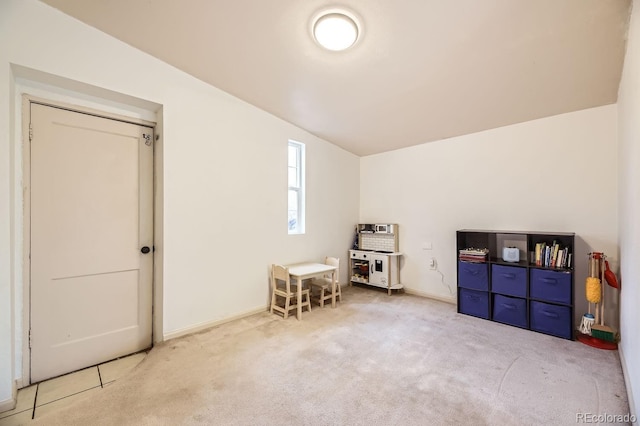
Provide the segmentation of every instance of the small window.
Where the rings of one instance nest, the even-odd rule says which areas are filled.
[[[304,173],[305,145],[294,141],[289,141],[288,146],[288,234],[304,234]]]

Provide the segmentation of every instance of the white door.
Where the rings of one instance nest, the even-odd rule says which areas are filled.
[[[30,308],[31,382],[36,382],[151,347],[153,251],[143,253],[142,247],[153,248],[153,167],[152,128],[130,123],[33,103],[29,104],[32,134],[30,149],[30,227],[31,231],[30,254],[31,301]]]

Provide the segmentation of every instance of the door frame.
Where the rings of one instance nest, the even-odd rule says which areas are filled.
[[[163,341],[162,330],[162,289],[158,287],[162,274],[161,267],[162,263],[161,254],[157,249],[161,242],[156,238],[158,233],[161,239],[162,233],[158,206],[162,196],[158,193],[160,186],[157,174],[160,156],[157,152],[160,138],[157,123],[134,117],[131,117],[58,101],[54,101],[23,93],[22,98],[21,123],[22,131],[22,192],[23,200],[22,217],[23,221],[22,238],[22,275],[23,304],[22,323],[22,375],[20,388],[31,384],[31,363],[30,330],[31,306],[30,302],[31,288],[31,262],[30,257],[31,225],[30,221],[31,215],[31,185],[30,178],[31,174],[30,123],[30,104],[34,103],[84,114],[150,127],[154,129],[155,141],[153,141],[153,230],[154,252],[152,272],[152,324],[151,331],[152,345],[159,342]]]

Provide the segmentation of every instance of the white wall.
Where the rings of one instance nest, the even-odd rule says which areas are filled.
[[[640,228],[638,222],[640,215],[640,38],[640,1],[634,0],[628,35],[626,54],[621,84],[619,90],[618,110],[619,118],[619,155],[618,159],[620,184],[619,193],[619,222],[621,265],[620,279],[621,283],[621,334],[620,351],[625,370],[628,389],[635,399],[630,405],[635,408],[635,414],[640,416],[640,341],[640,265],[638,261],[640,257]]]
[[[13,356],[21,354],[12,333],[23,333],[13,324],[23,311],[11,293],[23,291],[22,282],[14,277],[21,260],[18,243],[10,239],[13,234],[20,240],[19,220],[11,212],[20,212],[21,165],[14,160],[21,148],[14,129],[19,113],[14,106],[16,84],[12,71],[24,67],[101,88],[161,105],[158,121],[162,121],[164,205],[163,232],[164,246],[158,248],[163,254],[163,333],[169,335],[266,307],[268,296],[268,265],[274,262],[289,263],[306,260],[322,260],[327,253],[346,258],[359,208],[359,158],[142,53],[35,0],[4,0],[0,5],[0,176],[0,406],[11,398],[13,381],[16,377]],[[288,237],[286,225],[286,172],[287,142],[289,138],[305,143],[307,155],[307,235]],[[346,281],[346,268],[342,268],[341,279]]]
[[[576,233],[576,319],[580,318],[588,307],[584,295],[584,284],[587,273],[587,253],[593,250],[606,252],[614,269],[618,264],[617,192],[617,113],[615,104],[533,121],[361,158],[361,222],[389,221],[400,224],[400,249],[404,254],[401,279],[409,291],[455,302],[456,278],[456,229],[522,230]],[[428,261],[432,256],[436,259],[439,271],[430,271]],[[432,243],[432,250],[422,250],[423,243]],[[612,303],[611,320],[616,307]]]

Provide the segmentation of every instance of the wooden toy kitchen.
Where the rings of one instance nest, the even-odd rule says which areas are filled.
[[[357,239],[353,249],[349,251],[350,261],[349,266],[351,283],[358,283],[387,289],[389,296],[393,290],[399,290],[403,289],[400,279],[400,259],[402,254],[398,249],[398,224],[358,224],[356,229]]]

